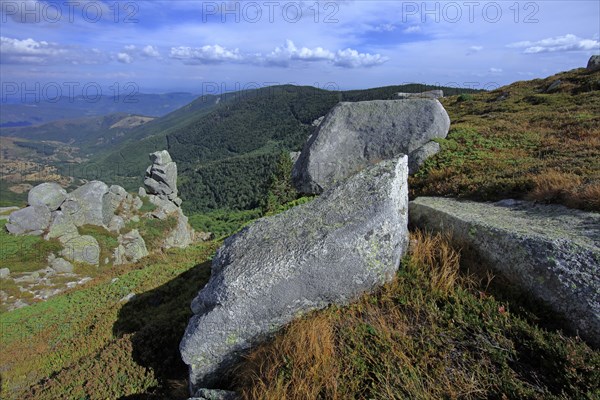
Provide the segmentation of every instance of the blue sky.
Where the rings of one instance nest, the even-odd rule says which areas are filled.
[[[560,71],[585,66],[590,55],[600,53],[600,1],[446,1],[442,2],[376,1],[287,2],[283,1],[124,1],[70,0],[53,1],[31,0],[1,0],[0,78],[4,89],[14,83],[30,88],[49,84],[77,91],[90,84],[123,88],[132,81],[143,92],[187,91],[197,93],[279,84],[292,83],[344,89],[372,87],[410,82],[492,88],[515,81],[547,76]]]

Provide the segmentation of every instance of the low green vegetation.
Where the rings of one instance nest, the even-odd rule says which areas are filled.
[[[137,229],[144,240],[149,251],[152,252],[152,251],[160,248],[167,232],[168,232],[175,228],[177,224],[177,218],[171,215],[162,220],[155,218],[140,218],[138,222],[130,221],[126,226],[125,232],[133,229]]]
[[[152,256],[137,264],[103,269],[95,279],[81,288],[22,309],[0,314],[0,346],[2,369],[2,399],[111,399],[133,394],[167,391],[175,398],[186,398],[187,389],[181,380],[187,370],[179,357],[178,344],[191,313],[189,304],[198,291],[206,282],[210,274],[209,258],[219,244],[211,242],[183,250],[171,250],[169,254]],[[138,295],[128,302],[120,300],[130,293]]]
[[[206,213],[190,215],[189,220],[192,227],[198,231],[213,233],[216,238],[226,237],[234,233],[247,223],[262,216],[262,212],[259,208],[254,210],[238,211],[232,211],[220,210]]]
[[[450,196],[492,201],[507,198],[522,198],[548,203],[558,203],[575,208],[600,211],[600,83],[600,72],[591,73],[583,69],[558,74],[549,78],[515,83],[491,92],[467,94],[441,99],[452,120],[451,130],[446,140],[439,140],[443,151],[427,161],[417,174],[408,181],[412,197],[423,195]],[[543,93],[556,79],[562,82],[552,93]],[[472,99],[465,102],[467,96]]]
[[[91,225],[86,225],[78,228],[78,230],[80,235],[88,235],[93,237],[97,240],[100,247],[100,257],[99,257],[101,265],[103,265],[106,258],[111,259],[113,255],[113,251],[118,245],[118,234],[110,232],[103,227]]]
[[[45,241],[39,236],[15,236],[8,233],[5,228],[6,220],[0,220],[0,268],[9,268],[12,273],[16,273],[31,272],[45,268],[48,264],[47,260],[49,253],[58,253],[62,248],[61,244],[56,240]]]

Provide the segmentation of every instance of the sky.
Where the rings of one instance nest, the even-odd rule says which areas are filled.
[[[549,76],[557,72],[585,66],[591,55],[600,53],[600,1],[455,1],[429,2],[413,1],[219,1],[172,0],[168,1],[32,0],[0,0],[0,78],[3,98],[37,91],[43,97],[78,95],[100,91],[104,94],[155,93],[181,91],[204,94],[289,83],[331,89],[353,89],[412,83],[492,89],[516,81]]]

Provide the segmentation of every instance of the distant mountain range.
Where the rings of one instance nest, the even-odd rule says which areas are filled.
[[[61,97],[57,99],[41,99],[35,102],[32,97],[26,102],[22,102],[9,96],[3,96],[0,114],[0,128],[32,126],[59,120],[106,115],[114,113],[123,113],[157,117],[163,116],[192,102],[197,96],[190,93],[180,93],[154,94],[139,94],[123,95],[118,97],[110,96],[101,96],[94,98],[80,96],[74,97]]]

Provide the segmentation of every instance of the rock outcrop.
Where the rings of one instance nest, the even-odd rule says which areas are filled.
[[[105,203],[104,198],[107,193],[109,188],[104,182],[98,181],[92,181],[87,183],[68,194],[66,202],[73,216],[72,219],[76,226],[90,225],[103,226],[106,217],[110,212]]]
[[[114,265],[119,265],[136,262],[150,254],[149,253],[144,240],[137,229],[135,229],[128,233],[118,237],[118,242],[119,244],[114,253]]]
[[[435,99],[412,98],[404,100],[380,100],[351,103],[343,102],[334,107],[305,145],[299,158],[293,168],[293,180],[296,187],[302,193],[318,194],[369,165],[407,153],[413,169],[417,168],[423,154],[431,154],[432,147],[426,150],[420,149],[434,139],[446,137],[450,124],[449,116],[439,101]]]
[[[66,190],[56,183],[43,183],[31,189],[28,194],[28,204],[32,206],[47,206],[52,211],[56,211],[65,200],[66,200],[67,194]]]
[[[456,240],[474,250],[481,259],[515,285],[549,306],[568,321],[573,329],[596,346],[600,345],[600,215],[553,205],[540,205],[523,201],[503,201],[495,204],[460,201],[444,198],[417,198],[409,206],[410,224],[431,231],[450,231]]]
[[[401,99],[423,98],[430,99],[434,99],[443,98],[444,94],[442,90],[429,90],[431,91],[427,91],[418,93],[408,93],[400,92],[396,94],[397,97]]]
[[[211,278],[192,303],[193,316],[180,345],[183,361],[190,366],[190,381],[193,389],[214,386],[227,368],[232,366],[249,347],[268,336],[296,317],[311,310],[323,308],[330,304],[344,304],[390,280],[395,274],[408,243],[407,218],[407,156],[385,161],[370,167],[327,191],[311,202],[291,209],[284,213],[259,220],[225,241],[213,261]]]
[[[51,214],[50,210],[47,206],[42,204],[43,205],[31,205],[23,209],[11,213],[6,227],[9,233],[16,235],[21,235],[25,234],[32,235],[42,235],[49,225],[51,220]]]
[[[595,71],[600,70],[600,55],[595,55],[591,56],[587,64],[587,70],[591,71]]]
[[[145,195],[156,208],[151,214],[154,217],[163,220],[171,216],[177,218],[177,223],[174,229],[165,237],[162,247],[166,249],[171,248],[183,248],[188,246],[194,241],[195,233],[189,224],[188,219],[183,213],[181,209],[182,200],[178,197],[177,180],[177,166],[172,160],[168,152],[164,150],[150,154],[150,160],[153,164],[148,167],[144,182],[145,188],[140,188],[138,192],[141,195]]]

